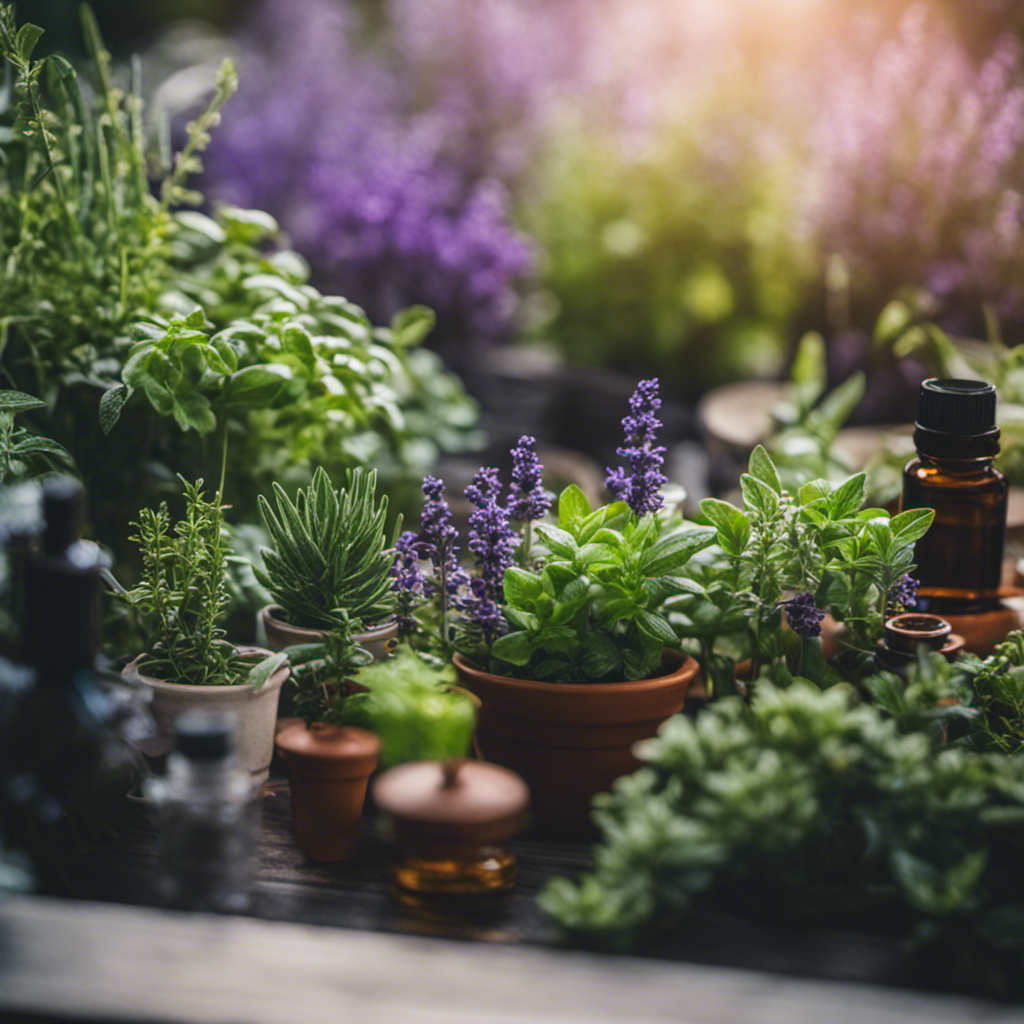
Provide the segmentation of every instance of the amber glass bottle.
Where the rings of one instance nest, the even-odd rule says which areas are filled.
[[[940,614],[980,612],[996,601],[999,589],[1006,522],[1008,483],[992,462],[999,450],[999,430],[995,423],[996,393],[992,383],[956,379],[928,379],[921,386],[918,418],[914,435],[918,456],[904,468],[901,510],[923,507],[936,509],[933,525],[915,547],[916,576],[920,581],[918,592],[922,605]]]

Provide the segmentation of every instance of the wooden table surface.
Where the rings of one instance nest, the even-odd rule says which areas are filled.
[[[578,953],[553,948],[554,934],[536,906],[535,897],[546,878],[584,867],[589,848],[528,837],[519,840],[520,882],[512,896],[484,912],[425,913],[406,906],[390,894],[384,868],[387,852],[367,824],[355,859],[335,865],[308,863],[293,841],[287,783],[271,782],[264,799],[253,907],[248,916],[228,917],[170,912],[151,906],[155,832],[145,808],[132,808],[117,840],[81,860],[74,879],[77,901],[19,897],[0,902],[0,1012],[34,1020],[203,1021],[341,1021],[401,1024],[424,1022],[606,1022],[649,1024],[660,1021],[799,1024],[809,1022],[1024,1021],[1024,1012],[948,995],[925,995],[899,986],[898,942],[890,936],[802,928],[716,911],[696,912],[676,936],[648,944],[641,959]]]

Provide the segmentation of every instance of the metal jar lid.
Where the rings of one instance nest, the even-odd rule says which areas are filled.
[[[404,763],[384,773],[373,783],[372,793],[378,809],[392,820],[396,841],[463,846],[478,846],[506,841],[522,828],[529,799],[528,786],[517,774],[493,764],[461,758]]]

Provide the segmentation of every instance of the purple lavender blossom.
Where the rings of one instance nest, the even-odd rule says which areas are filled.
[[[539,461],[536,449],[536,440],[531,436],[523,435],[511,452],[513,463],[511,474],[514,487],[508,506],[508,515],[513,521],[524,522],[540,519],[550,510],[551,500],[543,489],[542,482],[543,468]]]
[[[789,600],[781,603],[785,610],[787,621],[794,632],[803,638],[811,638],[821,636],[821,622],[827,614],[816,607],[813,595],[809,593],[802,593]]]
[[[906,573],[896,581],[890,589],[887,596],[887,610],[910,610],[917,606],[917,588],[921,582],[912,578]]]
[[[480,140],[466,121],[472,108],[436,97],[423,109],[424,84],[399,53],[366,46],[356,4],[322,0],[267,0],[242,36],[241,89],[228,108],[205,159],[208,193],[214,198],[269,210],[312,266],[314,284],[359,302],[375,322],[387,322],[401,308],[421,302],[434,308],[439,324],[430,341],[456,370],[471,359],[466,347],[505,337],[512,331],[518,307],[517,286],[533,261],[532,245],[510,223],[510,200],[495,169],[479,166]]]
[[[406,531],[395,541],[395,558],[389,574],[397,599],[397,609],[396,620],[400,635],[405,636],[411,635],[418,627],[413,615],[413,611],[418,601],[424,595],[425,581],[419,563],[417,536],[414,532]]]
[[[467,583],[467,575],[458,562],[457,530],[451,523],[452,513],[443,493],[444,487],[442,480],[428,475],[423,480],[422,489],[425,499],[421,515],[421,551],[432,561],[434,576],[425,580],[424,591],[427,597],[432,597],[443,591],[445,607],[457,607],[460,589]]]
[[[631,414],[622,419],[626,443],[616,451],[618,455],[629,462],[633,474],[628,476],[623,468],[608,469],[605,486],[617,500],[627,501],[637,518],[647,512],[657,512],[663,505],[660,488],[668,479],[661,471],[666,448],[654,444],[656,432],[662,426],[655,414],[662,404],[658,394],[658,378],[639,382],[630,402]]]
[[[506,628],[498,606],[503,599],[505,570],[512,565],[519,539],[510,526],[508,512],[499,502],[501,486],[496,469],[484,467],[478,470],[471,484],[466,488],[465,496],[475,507],[469,518],[470,530],[468,547],[475,555],[479,575],[470,582],[471,599],[465,608],[466,613],[481,629],[488,645]]]
[[[1007,33],[979,65],[942,21],[918,5],[906,13],[894,38],[857,45],[844,40],[842,55],[826,61],[826,82],[810,82],[806,102],[816,122],[808,180],[817,180],[810,220],[824,248],[843,257],[858,291],[888,298],[901,285],[923,286],[946,308],[976,309],[988,301],[1005,316],[1023,316],[1024,223],[1020,185],[1024,164],[1024,86],[1020,44]]]

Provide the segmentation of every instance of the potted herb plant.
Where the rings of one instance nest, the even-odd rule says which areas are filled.
[[[277,602],[261,612],[269,648],[277,652],[296,644],[315,643],[346,622],[358,623],[355,641],[378,657],[384,657],[388,642],[398,634],[394,618],[396,599],[390,583],[393,541],[386,542],[387,496],[376,501],[376,472],[357,468],[349,474],[345,488],[335,491],[325,470],[318,468],[307,491],[299,490],[293,503],[279,484],[274,484],[276,511],[262,495],[259,499],[260,513],[274,547],[262,549],[264,568],[253,567],[257,578]]]
[[[289,723],[277,735],[277,746],[289,767],[293,820],[300,847],[311,859],[333,861],[347,858],[354,850],[368,779],[379,763],[386,767],[409,760],[465,756],[472,738],[475,720],[473,704],[467,695],[452,690],[452,671],[406,648],[380,662],[356,641],[352,622],[341,611],[335,628],[314,643],[293,646],[287,650],[295,665],[297,686],[296,709],[305,721]]]
[[[711,696],[734,693],[738,662],[745,661],[745,674],[755,681],[762,673],[783,686],[799,674],[823,685],[860,675],[873,657],[887,618],[914,605],[914,544],[929,528],[935,511],[914,508],[892,517],[884,508],[865,508],[865,473],[856,474],[834,488],[824,480],[810,480],[792,494],[783,487],[776,466],[763,447],[756,447],[741,481],[744,508],[712,497],[701,501],[701,513],[714,526],[716,543],[684,569],[692,587],[666,599],[666,615],[675,630],[693,645]],[[839,660],[828,663],[819,638],[827,611],[842,626]]]
[[[174,718],[184,710],[200,707],[233,711],[239,720],[238,751],[258,784],[266,779],[273,751],[274,728],[280,690],[289,673],[286,655],[228,643],[220,626],[227,606],[226,559],[230,552],[224,537],[220,493],[211,501],[204,496],[202,479],[191,484],[184,481],[185,516],[171,529],[167,505],[141,510],[133,539],[140,548],[143,565],[142,580],[126,595],[141,619],[143,635],[148,638],[147,650],[124,668],[123,676],[150,689],[157,735],[138,744],[145,754],[160,758],[172,748]]]
[[[504,504],[496,471],[482,468],[465,494],[476,507],[470,518],[469,550],[476,556],[476,574],[472,578],[458,565],[457,540],[439,480],[427,477],[420,539],[408,534],[399,539],[395,581],[400,590],[400,626],[410,627],[409,609],[420,603],[419,636],[450,652],[461,683],[482,700],[476,739],[483,756],[520,773],[531,786],[534,815],[544,829],[573,835],[588,831],[590,798],[637,765],[631,749],[636,741],[652,736],[665,719],[680,711],[698,663],[677,650],[679,636],[659,610],[667,596],[697,588],[679,573],[690,557],[715,541],[713,529],[684,524],[679,514],[663,508],[663,447],[656,446],[658,383],[642,381],[631,400],[631,414],[625,418],[626,443],[618,452],[632,468],[611,470],[606,481],[615,501],[594,510],[577,487],[570,486],[559,496],[556,523],[538,522],[550,510],[531,438],[523,438],[514,454],[513,491]],[[417,558],[423,554],[433,566],[427,578],[418,577]],[[434,599],[424,607],[419,595]]]

